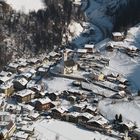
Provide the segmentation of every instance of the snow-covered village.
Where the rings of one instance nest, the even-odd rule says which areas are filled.
[[[133,6],[129,0],[42,0],[0,0],[0,92],[0,140],[140,140],[140,47],[140,21],[130,18],[130,21],[126,22],[127,17],[123,19],[116,11],[121,11],[121,7]],[[139,7],[140,3],[135,1],[135,7]],[[129,23],[133,20],[133,24]]]

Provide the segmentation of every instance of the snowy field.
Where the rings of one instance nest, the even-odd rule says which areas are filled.
[[[55,77],[52,79],[43,79],[43,82],[47,85],[48,89],[46,90],[53,92],[61,91],[59,92],[61,92],[65,90],[71,89],[73,80],[68,79],[64,78]]]
[[[128,121],[136,122],[137,126],[140,127],[140,120],[139,116],[140,112],[140,98],[136,98],[135,100],[130,102],[126,101],[127,102],[123,101],[116,101],[116,103],[114,104],[112,104],[112,100],[110,99],[102,100],[99,104],[99,109],[102,115],[103,114],[107,119],[111,120],[114,119],[116,114],[122,114],[123,118],[123,120]]]
[[[57,135],[58,137],[59,135],[59,140],[93,140],[95,138],[97,140],[115,140],[114,138],[108,137],[101,134],[97,132],[93,132],[89,131],[79,128],[76,126],[70,123],[54,120],[50,120],[48,123],[47,120],[43,120],[42,122],[39,122],[35,124],[35,131],[38,135],[40,139],[41,140],[55,140]]]
[[[36,10],[34,11],[36,11],[44,7],[43,4],[42,0],[7,0],[6,2],[12,6],[12,8],[13,8],[18,11],[25,11],[23,12],[28,13],[30,11]]]

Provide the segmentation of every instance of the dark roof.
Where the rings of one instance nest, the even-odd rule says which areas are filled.
[[[75,61],[73,60],[68,60],[64,62],[65,66],[70,67],[74,67],[72,66],[76,65]]]

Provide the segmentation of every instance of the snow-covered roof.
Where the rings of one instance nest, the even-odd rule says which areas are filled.
[[[84,48],[87,49],[93,49],[94,47],[94,45],[92,44],[85,44]]]
[[[23,109],[24,108],[30,111],[34,110],[34,107],[28,104],[29,105],[23,105]]]
[[[87,53],[87,49],[77,49],[77,53]]]
[[[109,121],[102,116],[99,115],[92,118],[92,119],[88,121],[89,123],[92,122],[96,122],[100,124],[101,125],[107,124],[108,122]]]
[[[22,131],[19,131],[15,133],[14,136],[14,137],[18,139],[22,139],[26,140],[29,136],[30,135]]]
[[[8,81],[9,79],[10,81],[10,77],[4,76],[5,77],[0,77],[0,81],[4,82],[4,83]]]
[[[30,69],[29,72],[33,74],[37,72],[36,71],[35,69]]]
[[[119,81],[123,83],[129,80],[125,79],[127,78],[122,77],[118,79],[120,80]]]
[[[120,96],[124,96],[126,93],[126,92],[122,90],[123,91],[119,91],[118,93]]]
[[[25,77],[28,78],[29,78],[33,75],[29,72],[24,72],[26,73],[21,73],[20,75]]]
[[[135,126],[133,122],[129,121],[130,122],[126,121],[128,122],[124,122],[120,123],[128,127],[129,128],[133,128]]]
[[[32,94],[35,94],[35,92],[29,89],[25,89],[20,91],[19,91],[15,94],[22,97]]]
[[[78,112],[71,112],[67,114],[69,116],[78,117],[80,113]]]
[[[30,113],[28,116],[28,117],[35,118],[35,119],[39,117],[41,115],[38,113]]]
[[[35,86],[36,82],[35,80],[31,80],[27,83],[26,87],[29,88],[31,88]]]
[[[68,111],[67,109],[63,107],[59,107],[59,108],[56,107],[51,110],[56,110],[61,113],[65,113],[63,112]]]
[[[74,107],[78,108],[76,107],[81,108],[83,109],[85,106],[85,104],[76,104],[72,107]]]
[[[21,130],[27,132],[33,132],[34,131],[34,127],[30,125],[31,126],[27,125],[23,125],[25,126],[21,127]]]
[[[53,51],[49,53],[49,56],[54,57],[58,55],[59,55],[59,54]]]
[[[113,32],[112,35],[115,36],[122,36],[122,33],[120,32]]]
[[[93,107],[90,105],[85,108],[88,109],[92,111],[96,111],[98,109],[95,107]]]
[[[30,63],[31,62],[32,63],[36,63],[40,60],[36,58],[30,58],[32,59],[28,59],[27,62]]]
[[[73,4],[77,5],[81,5],[81,0],[74,0],[73,3]]]
[[[14,82],[18,82],[22,85],[25,86],[28,82],[25,78],[21,77],[18,77],[18,78],[14,80]]]
[[[17,68],[19,65],[19,63],[10,63],[8,66],[12,68]]]
[[[81,116],[82,116],[88,119],[90,119],[94,116],[89,113],[85,112],[78,115]]]
[[[11,87],[12,85],[13,87],[13,83],[11,82],[10,82],[0,85],[0,89],[6,89]]]
[[[51,101],[48,97],[45,98],[41,98],[36,100],[42,104],[46,104],[51,102]]]

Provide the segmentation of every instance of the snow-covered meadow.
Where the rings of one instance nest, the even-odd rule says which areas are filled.
[[[12,6],[12,8],[13,8],[18,11],[21,11],[27,13],[30,11],[36,10],[34,11],[36,11],[44,7],[43,0],[7,0],[6,2]]]

